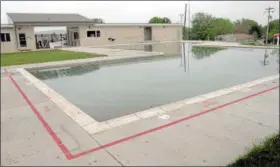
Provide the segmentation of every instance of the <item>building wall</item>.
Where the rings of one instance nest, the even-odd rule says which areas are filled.
[[[10,35],[10,37],[11,41],[9,42],[5,42],[1,41],[1,53],[6,53],[17,52],[16,42],[15,35],[15,29],[13,28],[1,28],[1,33],[9,33]]]
[[[100,25],[96,26],[88,25],[78,25],[79,36],[79,40],[80,46],[94,46],[98,45],[119,44],[131,44],[135,43],[144,42],[144,27],[140,25],[138,26],[134,25],[130,26],[119,26],[121,25],[112,26]],[[34,30],[34,26],[24,25],[18,25],[14,28],[6,29],[2,29],[11,33],[11,42],[5,43],[7,42],[1,42],[1,53],[16,52],[22,50],[32,50],[30,51],[36,50],[36,42]],[[159,41],[176,41],[182,39],[182,27],[178,26],[161,26],[157,25],[152,27],[152,41],[156,42]],[[20,33],[25,33],[26,37],[27,47],[20,47],[19,37],[18,34]],[[101,35],[98,37],[87,37],[87,30],[99,30]],[[108,38],[112,38],[116,41],[109,41]],[[140,47],[136,49],[142,50],[143,46],[139,46]],[[14,34],[16,30],[16,35]]]
[[[182,27],[178,26],[156,26],[152,27],[152,37],[153,41],[175,41],[182,40]]]
[[[16,39],[17,37],[18,46],[19,50],[29,50],[33,51],[36,50],[36,42],[35,38],[34,27],[32,26],[23,25],[21,26],[16,26],[16,34],[17,32]],[[25,47],[20,47],[19,37],[18,33],[19,34],[21,33],[25,33],[26,37],[27,46]]]
[[[84,26],[79,26],[80,38],[80,42],[81,46],[107,45],[110,44],[124,44],[135,43],[144,42],[144,27],[142,26],[112,26],[108,27],[102,26],[86,26],[82,25]],[[152,26],[152,41],[174,41],[181,40],[182,38],[182,27],[176,26],[166,26],[165,28],[162,26]],[[98,30],[100,30],[101,36],[96,38],[92,37],[87,37],[87,31],[91,31]],[[110,42],[107,38],[114,38],[115,40],[114,42]]]
[[[136,42],[143,41],[144,39],[144,30],[142,27],[138,26],[132,27],[128,26],[124,27],[113,26],[108,27],[98,26],[99,27],[91,26],[81,26],[79,27],[80,33],[80,42],[81,46],[89,46],[98,45],[115,44],[119,44]],[[100,30],[100,37],[87,37],[87,31],[93,31],[95,30]],[[114,42],[110,42],[107,38],[114,38],[115,40]]]

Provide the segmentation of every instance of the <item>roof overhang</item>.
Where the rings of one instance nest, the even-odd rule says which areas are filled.
[[[108,23],[96,24],[92,22],[17,22],[13,24],[16,26],[31,26],[36,27],[36,26],[40,27],[55,26],[74,26],[87,25],[95,27],[132,27],[136,26],[147,27],[183,27],[183,25],[181,24],[157,24],[139,23]]]
[[[275,37],[279,37],[280,35],[279,33],[272,35]]]
[[[12,24],[1,24],[1,29],[4,28],[14,28],[14,25]]]
[[[163,27],[161,26],[170,27],[183,27],[183,25],[181,24],[158,24],[142,23],[106,23],[102,24],[95,24],[95,26],[99,26],[99,27],[103,26],[105,27],[124,26],[130,26],[128,27],[135,26],[151,27]]]
[[[43,27],[52,26],[71,26],[86,25],[92,25],[95,23],[89,22],[15,22],[14,25],[17,26],[45,26]]]

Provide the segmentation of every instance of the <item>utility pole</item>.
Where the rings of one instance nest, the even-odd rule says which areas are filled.
[[[188,37],[188,40],[190,40],[191,34],[191,28],[190,24],[191,22],[190,9],[190,0],[189,1],[189,8],[188,12],[189,20],[188,24],[189,30],[188,35],[189,33]]]
[[[183,24],[183,20],[184,14],[179,14],[180,18],[180,24]]]
[[[184,20],[183,31],[183,35],[185,35],[186,31],[186,24],[187,10],[187,4],[185,4],[185,8],[184,17],[185,15]],[[186,63],[185,48],[185,43],[181,43],[183,44],[183,49],[184,63],[184,70],[186,73]]]
[[[264,13],[268,12],[266,13],[268,13],[267,18],[268,22],[267,25],[266,38],[266,44],[268,44],[268,40],[269,26],[269,22],[271,15],[269,14],[274,12],[274,8],[270,7],[269,7],[265,9]]]
[[[183,38],[186,32],[186,24],[187,10],[187,4],[185,4],[185,8],[184,19],[183,32]]]

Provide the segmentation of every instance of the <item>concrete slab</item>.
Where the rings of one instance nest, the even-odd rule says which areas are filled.
[[[8,109],[1,108],[1,165],[78,165],[108,165],[119,166],[120,164],[109,154],[105,150],[101,150],[93,155],[89,155],[73,160],[67,160],[64,154],[42,123],[34,113],[20,94],[16,94],[11,91],[4,93],[1,99],[8,97],[9,93],[14,97],[23,99],[18,107],[11,107]],[[34,106],[54,131],[59,138],[71,152],[72,155],[83,150],[88,149],[94,146],[99,146],[98,143],[70,118],[66,115],[55,105],[49,100],[46,102],[39,103],[37,98],[37,102]],[[16,78],[23,90],[30,98],[35,97],[39,92],[34,86],[32,91],[29,87],[23,85],[27,83],[22,82]],[[6,83],[5,88],[12,85],[10,81],[10,85]],[[9,87],[13,90],[16,87]],[[12,101],[11,104],[15,104]]]
[[[8,77],[1,77],[1,110],[5,110],[10,109],[12,108],[26,105],[26,103],[22,97],[21,97],[19,92],[16,89],[11,83],[11,82]]]
[[[279,112],[279,89],[274,90],[227,106],[222,108],[217,107],[220,105],[278,85],[280,82],[269,82],[255,86],[245,91],[240,90],[229,94],[218,97],[209,96],[203,99],[193,100],[195,103],[183,102],[179,109],[175,107],[170,107],[174,111],[161,113],[169,115],[169,119],[162,119],[156,115],[146,119],[141,119],[137,116],[140,120],[127,124],[123,124],[117,127],[91,135],[95,131],[91,131],[94,124],[87,125],[88,130],[84,129],[76,123],[50,100],[45,101],[41,98],[35,99],[41,96],[37,89],[29,88],[28,83],[23,80],[15,72],[15,77],[24,91],[35,103],[34,105],[45,120],[59,138],[71,152],[71,156],[76,159],[67,160],[62,151],[47,131],[21,96],[9,82],[6,76],[2,76],[3,86],[6,90],[1,93],[5,108],[1,108],[1,165],[119,165],[215,165],[226,165],[247,150],[254,142],[259,143],[267,136],[279,130]],[[101,148],[97,151],[78,157],[76,155],[93,148]],[[213,109],[218,108],[205,114],[200,114],[201,112]],[[99,145],[111,143],[110,147],[104,147]],[[121,141],[115,141],[124,138],[128,139]],[[144,113],[143,118],[150,114]],[[128,138],[134,134],[135,137]],[[12,99],[19,99],[13,102]],[[184,120],[176,123],[177,120]],[[187,117],[192,119],[183,119]]]

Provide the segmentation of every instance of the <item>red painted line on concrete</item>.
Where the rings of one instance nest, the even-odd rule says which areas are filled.
[[[205,114],[219,109],[239,102],[253,97],[273,90],[279,88],[279,85],[259,92],[254,94],[249,95],[245,97],[235,100],[207,110],[188,116],[172,122],[153,128],[124,138],[96,147],[73,155],[69,151],[59,138],[43,118],[40,114],[39,112],[31,102],[7,70],[5,68],[5,71],[8,75],[10,79],[24,98],[33,111],[36,115],[37,117],[46,129],[53,139],[58,146],[62,151],[68,160],[74,159],[85,155],[105,148],[113,146],[132,139],[148,134],[179,123],[193,118],[198,117]]]
[[[31,102],[23,91],[10,74],[7,69],[4,69],[6,73],[7,73],[9,78],[14,85],[23,97],[27,103],[31,108],[34,113],[42,124],[52,138],[64,154],[65,156],[68,160],[73,159],[72,155],[68,149],[63,143],[60,139],[48,124],[44,119],[39,112]]]
[[[98,147],[93,148],[89,150],[85,151],[72,155],[72,157],[73,159],[99,150],[104,148],[119,144],[126,141],[148,134],[170,126],[174,125],[179,123],[193,118],[198,117],[205,114],[219,109],[233,104],[239,102],[253,97],[259,95],[273,90],[278,88],[279,86],[279,85],[269,89],[244,97],[221,105],[192,115],[180,119],[164,125],[153,128],[149,130],[138,133],[131,136],[126,137],[109,143],[102,145]]]

